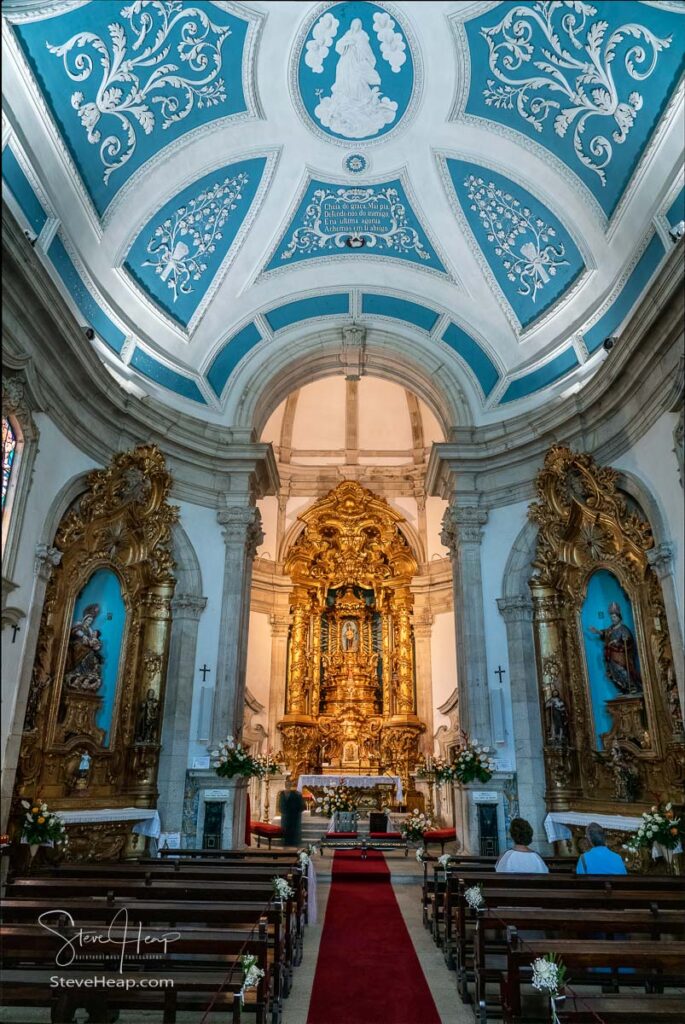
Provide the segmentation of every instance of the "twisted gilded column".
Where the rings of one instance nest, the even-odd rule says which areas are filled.
[[[685,676],[683,638],[678,611],[677,596],[677,587],[674,575],[673,554],[673,545],[669,543],[663,543],[646,551],[646,555],[649,563],[655,572],[661,586],[673,657],[673,665],[677,682],[681,709],[685,709]]]
[[[246,505],[219,509],[217,515],[225,544],[222,603],[218,643],[217,664],[210,745],[213,747],[228,737],[240,733],[243,721],[251,581],[253,561],[257,548],[263,539],[259,509]]]
[[[486,744],[492,744],[492,732],[487,670],[481,560],[482,529],[488,518],[487,511],[478,507],[449,504],[443,517],[441,541],[449,549],[452,564],[454,616],[455,620],[460,724],[471,736]]]

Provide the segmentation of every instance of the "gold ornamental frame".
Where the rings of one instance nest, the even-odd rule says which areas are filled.
[[[15,801],[40,797],[53,809],[154,808],[171,615],[170,606],[175,584],[171,546],[171,528],[178,518],[178,509],[167,502],[172,481],[160,449],[151,444],[115,455],[107,468],[89,473],[86,491],[65,514],[56,532],[54,546],[61,556],[47,585],[25,719],[14,796]],[[66,685],[65,672],[75,603],[88,580],[100,569],[110,570],[118,579],[125,612],[108,746],[103,746],[104,732],[95,722],[102,696]],[[141,731],[138,724],[147,708],[151,709],[148,727]],[[95,845],[82,856],[97,857],[97,830],[93,831]],[[88,769],[78,770],[83,752],[89,756]],[[115,827],[105,826],[100,831],[105,838]],[[86,842],[80,831],[76,847]]]
[[[529,507],[529,516],[539,529],[531,588],[547,786],[547,809],[613,813],[624,803],[626,813],[636,815],[659,799],[682,803],[685,796],[685,737],[674,672],[673,657],[661,587],[646,553],[654,544],[650,524],[629,508],[617,486],[618,471],[598,465],[588,453],[576,453],[558,444],[549,449],[536,483],[539,500]],[[604,569],[616,578],[632,605],[637,650],[642,682],[642,693],[626,694],[606,702],[613,726],[601,735],[601,747],[596,742],[592,697],[581,614],[591,576]],[[552,727],[546,711],[552,705],[560,716]]]

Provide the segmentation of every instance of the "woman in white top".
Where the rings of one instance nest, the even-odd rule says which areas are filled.
[[[548,873],[548,867],[539,855],[528,847],[533,835],[533,829],[526,819],[518,818],[513,818],[510,825],[510,834],[515,844],[513,848],[505,851],[499,859],[495,868],[496,872],[519,873]]]

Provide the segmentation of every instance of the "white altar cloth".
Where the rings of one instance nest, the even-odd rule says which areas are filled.
[[[56,812],[65,824],[75,824],[129,820],[137,822],[133,825],[132,832],[156,838],[160,835],[161,823],[158,811],[153,808],[142,808],[130,807],[128,808],[96,809],[60,810]]]
[[[372,788],[379,784],[388,784],[393,783],[395,787],[395,797],[398,802],[402,802],[403,794],[401,778],[394,776],[364,776],[346,775],[342,773],[338,775],[300,775],[297,788],[300,793],[304,787],[317,787],[334,786],[343,781],[350,788]]]
[[[568,826],[573,825],[586,826],[594,821],[607,830],[625,831],[631,833],[636,832],[643,820],[639,817],[615,815],[604,815],[568,811],[550,812],[543,821],[549,843],[571,839],[571,832]]]

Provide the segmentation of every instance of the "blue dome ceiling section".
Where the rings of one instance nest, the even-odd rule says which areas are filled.
[[[102,215],[127,180],[164,146],[213,121],[250,112],[242,73],[250,22],[203,0],[192,3],[123,3],[112,0],[98,0],[71,10],[60,7],[57,16],[14,24],[14,30],[98,214]]]
[[[409,107],[414,89],[414,60],[406,34],[394,10],[390,13],[381,6],[359,0],[335,4],[316,16],[306,31],[297,62],[297,89],[306,121],[329,138],[339,142],[370,141],[386,135],[398,125]]]
[[[552,212],[529,192],[510,179],[485,167],[457,159],[446,158],[445,163],[465,221],[496,282],[520,325],[525,329],[564,294],[585,267],[584,260],[569,232]]]
[[[424,269],[448,273],[414,210],[401,180],[396,179],[382,183],[354,187],[310,179],[304,190],[298,208],[264,268],[266,273],[316,259],[326,258],[383,257],[409,262]]]
[[[464,113],[515,129],[549,150],[579,176],[608,216],[613,213],[683,70],[683,16],[679,12],[643,3],[608,0],[595,3],[504,3],[465,23],[472,75]]]
[[[267,157],[260,157],[237,162],[218,169],[197,180],[166,203],[144,226],[131,246],[124,261],[125,269],[156,304],[175,321],[188,330],[196,323],[223,276],[251,219],[249,215],[265,172]]]

